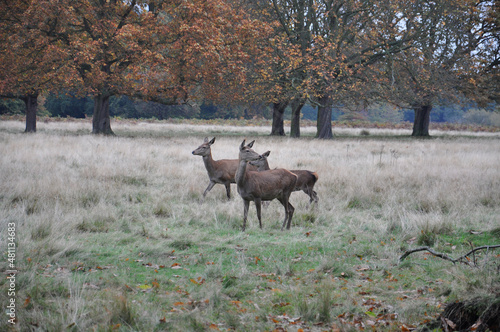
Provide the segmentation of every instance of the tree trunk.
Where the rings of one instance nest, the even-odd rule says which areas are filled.
[[[331,118],[332,116],[332,108],[333,102],[330,96],[324,96],[319,99],[318,113],[317,122],[317,138],[322,139],[329,139],[333,138]]]
[[[114,135],[110,125],[109,100],[110,96],[101,94],[99,94],[94,97],[93,127],[92,133],[95,134]]]
[[[412,136],[419,137],[425,137],[429,136],[430,113],[432,109],[432,105],[421,105],[414,108],[415,113],[415,117],[413,129]]]
[[[26,108],[26,125],[25,132],[28,133],[32,133],[36,132],[36,118],[38,102],[37,100],[38,96],[38,92],[32,92],[34,93],[26,94],[24,97],[20,98],[24,101]]]
[[[288,104],[288,102],[281,102],[277,103],[273,103],[273,115],[272,128],[271,135],[274,136],[285,136],[284,125],[284,113],[286,108]]]
[[[292,102],[291,109],[292,107],[291,128],[290,136],[295,138],[299,138],[300,136],[300,125],[301,109],[302,109],[304,105],[304,101],[300,99],[296,99]]]

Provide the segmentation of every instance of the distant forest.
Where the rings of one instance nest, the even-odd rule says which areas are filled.
[[[236,106],[230,107],[219,106],[211,104],[191,105],[166,105],[158,103],[132,99],[126,96],[113,96],[110,101],[110,114],[114,117],[137,119],[154,119],[163,120],[172,118],[191,119],[227,119],[242,118],[246,119],[259,118],[272,119],[273,110],[271,105],[255,105],[251,107]],[[496,112],[493,104],[490,108],[478,108],[473,105],[438,105],[433,110],[430,116],[432,122],[443,123],[465,123],[500,127],[500,114]],[[348,110],[332,107],[332,121],[364,121],[384,123],[413,122],[415,114],[412,109],[398,109],[390,105],[371,105],[364,109]],[[50,94],[41,100],[39,112],[41,116],[82,118],[92,117],[94,102],[91,97],[58,96]],[[25,114],[25,105],[21,100],[3,99],[0,103],[0,115],[8,115]],[[317,121],[317,109],[311,105],[307,104],[302,108],[302,119]],[[285,119],[290,119],[292,110],[288,109],[285,113]]]

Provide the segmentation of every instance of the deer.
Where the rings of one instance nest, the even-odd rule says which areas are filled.
[[[291,222],[295,208],[289,202],[290,196],[296,186],[297,176],[286,169],[275,169],[258,172],[249,170],[247,166],[249,162],[257,160],[262,157],[258,153],[251,149],[253,142],[245,146],[245,141],[244,139],[239,148],[239,164],[235,179],[237,186],[238,193],[242,197],[244,204],[243,226],[241,230],[245,231],[250,201],[255,203],[260,230],[262,229],[261,212],[261,205],[262,201],[270,201],[276,198],[282,204],[285,210],[285,217],[281,229],[283,232],[285,225],[288,231],[291,225]]]
[[[226,194],[229,201],[231,198],[231,191],[230,184],[235,182],[235,176],[239,163],[238,159],[231,159],[213,160],[211,153],[211,147],[215,142],[216,138],[215,137],[209,141],[207,136],[202,144],[192,152],[192,154],[202,156],[209,178],[209,183],[203,194],[203,200],[208,192],[217,184],[223,184],[226,189]],[[257,167],[251,166],[251,170],[256,170]],[[252,148],[254,141],[248,144]]]
[[[319,200],[317,193],[313,189],[314,186],[318,179],[318,173],[307,170],[289,170],[293,173],[298,177],[294,191],[299,191],[301,190],[305,193],[310,197],[310,205],[313,201],[317,204]],[[256,167],[258,171],[270,170],[269,164],[267,159],[270,155],[270,151],[264,152],[259,159],[252,161],[249,164]]]

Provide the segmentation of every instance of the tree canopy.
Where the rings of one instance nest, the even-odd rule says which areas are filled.
[[[93,100],[93,133],[112,134],[109,109],[110,97],[120,95],[172,105],[198,105],[215,103],[221,105],[273,105],[273,135],[284,135],[283,115],[288,105],[292,110],[292,136],[299,136],[300,111],[306,103],[317,108],[317,138],[332,138],[332,106],[355,108],[375,102],[387,102],[415,110],[414,136],[428,135],[428,114],[436,101],[474,100],[481,104],[494,100],[498,102],[499,6],[496,1],[464,0],[455,1],[405,0],[376,1],[372,0],[256,0],[134,0],[130,1],[108,0],[5,1],[0,3],[0,93],[1,97],[20,98],[26,102],[28,132],[28,116],[36,125],[36,101],[40,93],[69,93],[78,97],[91,96]]]

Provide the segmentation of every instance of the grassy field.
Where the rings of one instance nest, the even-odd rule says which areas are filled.
[[[424,252],[414,253],[400,263],[399,258],[406,250],[425,245],[455,258],[478,246],[500,244],[500,133],[433,132],[433,139],[410,139],[408,131],[374,130],[334,130],[335,138],[329,141],[313,140],[314,128],[303,128],[304,139],[269,137],[269,127],[114,122],[115,137],[92,136],[89,122],[38,123],[38,134],[24,134],[22,121],[0,121],[0,270],[9,278],[16,269],[15,278],[0,279],[0,301],[4,309],[15,298],[16,327],[19,331],[163,331],[359,331],[410,331],[436,319],[447,303],[476,297],[497,297],[500,292],[500,250],[477,251],[469,264],[455,264]],[[291,202],[296,208],[291,230],[280,232],[284,211],[276,200],[263,209],[263,230],[259,229],[255,209],[251,203],[247,232],[241,232],[243,204],[233,184],[231,201],[226,200],[224,186],[216,185],[203,202],[201,196],[209,182],[201,157],[190,154],[208,136],[218,138],[212,149],[213,159],[236,158],[241,139],[256,140],[254,150],[261,153],[271,149],[270,167],[314,170],[320,175],[316,187],[320,204],[309,206],[309,197],[301,192],[292,193]],[[1,330],[10,327],[8,315],[2,315]],[[7,245],[14,240],[15,252]]]

